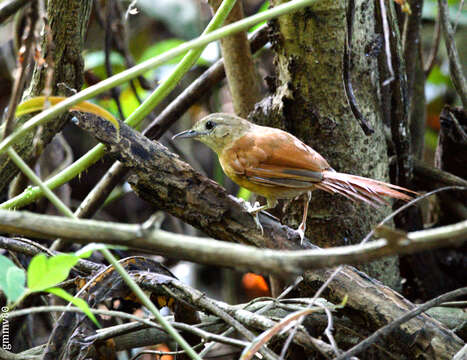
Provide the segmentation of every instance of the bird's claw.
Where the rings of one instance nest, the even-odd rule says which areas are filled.
[[[258,201],[256,201],[253,206],[248,202],[244,203],[246,204],[247,211],[251,214],[255,214],[257,215],[263,208]]]
[[[257,227],[261,232],[262,235],[264,235],[264,231],[262,226],[259,220],[259,211],[260,211],[262,207],[260,206],[259,202],[255,202],[253,206],[248,202],[244,202],[244,205],[247,211],[254,217],[255,223]]]
[[[305,237],[306,223],[301,223],[297,230],[298,233],[300,237],[300,245],[304,244],[303,243],[304,237]]]
[[[257,211],[255,214],[251,214],[254,215],[254,219],[257,227],[261,232],[261,235],[264,235],[264,231],[262,226],[259,220],[259,214]]]

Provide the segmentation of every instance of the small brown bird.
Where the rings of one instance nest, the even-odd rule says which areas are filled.
[[[205,117],[197,122],[192,129],[177,134],[172,138],[193,138],[204,143],[217,153],[221,165],[225,173],[237,184],[257,194],[264,196],[267,200],[267,204],[249,209],[251,213],[256,214],[260,211],[275,207],[278,199],[291,199],[303,194],[308,194],[308,200],[305,204],[303,219],[298,230],[303,240],[311,191],[317,189],[340,194],[351,200],[359,200],[376,207],[387,203],[382,196],[387,196],[408,201],[412,197],[397,190],[416,193],[410,190],[394,185],[371,179],[343,173],[336,172],[320,154],[294,136],[279,129],[257,125],[234,115],[222,113],[215,113]]]

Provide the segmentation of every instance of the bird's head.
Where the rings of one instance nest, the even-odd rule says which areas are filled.
[[[245,134],[254,125],[246,120],[232,114],[220,113],[215,113],[207,116],[198,121],[191,129],[184,131],[173,136],[173,139],[178,138],[193,138],[202,142],[219,154],[220,154],[225,147],[230,145],[234,141]]]

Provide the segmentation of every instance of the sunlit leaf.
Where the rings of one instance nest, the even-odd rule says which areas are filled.
[[[427,82],[436,85],[450,85],[450,77],[446,74],[444,74],[438,65],[435,65],[431,71],[427,79]]]
[[[55,288],[51,288],[44,290],[62,298],[70,302],[79,308],[93,321],[95,325],[101,328],[101,326],[90,309],[87,303],[82,299],[74,297],[61,288],[57,288],[53,287]]]
[[[250,199],[251,193],[250,191],[242,187],[240,187],[237,194],[237,197],[240,198],[245,199],[243,200],[248,201]]]
[[[79,258],[78,256],[70,254],[63,254],[51,257],[48,257],[42,253],[33,257],[28,268],[27,275],[27,284],[30,291],[40,291],[53,286],[65,280],[68,276],[71,269],[78,262]]]
[[[400,5],[402,12],[407,13],[409,16],[412,13],[410,5],[408,2],[408,0],[394,0],[396,3]]]
[[[128,87],[121,92],[119,98],[123,113],[125,118],[129,117],[140,105],[140,103],[133,90],[132,87]],[[148,93],[139,85],[138,81],[135,85],[136,91],[140,99],[143,100],[147,97]]]
[[[45,96],[39,96],[27,100],[18,105],[15,116],[18,117],[27,114],[44,110],[47,101],[51,105],[55,105],[66,99],[66,97],[54,96],[50,96],[46,98]],[[86,101],[73,105],[69,110],[72,111],[79,111],[94,114],[109,121],[118,129],[120,127],[118,122],[112,114],[103,108],[99,106]]]

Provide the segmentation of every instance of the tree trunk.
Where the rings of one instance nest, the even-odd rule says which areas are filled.
[[[350,73],[358,107],[375,132],[370,136],[366,136],[352,112],[346,94],[343,81],[343,64],[347,27],[347,1],[324,0],[303,11],[284,16],[272,22],[272,42],[276,57],[277,76],[275,93],[259,105],[252,117],[257,122],[282,128],[296,135],[323,155],[337,171],[388,181],[388,160],[381,113],[380,79],[378,69],[376,45],[380,39],[375,30],[375,3],[362,0],[355,1],[355,17],[353,29]],[[388,206],[376,211],[366,205],[354,203],[338,195],[333,196],[321,191],[315,191],[311,202],[306,235],[316,244],[323,247],[357,243],[391,210]],[[394,288],[399,288],[398,258],[389,258],[360,268]],[[301,220],[303,208],[303,199],[287,207],[282,216],[282,221],[296,228]],[[285,1],[275,0],[274,6]]]
[[[71,0],[67,1],[57,0],[48,0],[47,5],[47,24],[42,32],[40,61],[36,61],[32,81],[25,95],[25,99],[43,94],[69,96],[75,91],[80,91],[83,83],[83,75],[84,63],[81,55],[83,48],[84,40],[92,4],[92,0]],[[33,146],[34,131],[25,136],[23,140],[17,143],[14,147],[18,154],[28,163],[32,162],[40,154],[42,150],[62,128],[67,123],[68,115],[64,114],[43,126],[40,132],[39,146]],[[19,172],[7,155],[3,154],[0,158],[0,190],[10,183],[12,178]],[[31,117],[24,116],[17,120],[16,128],[21,125]]]

